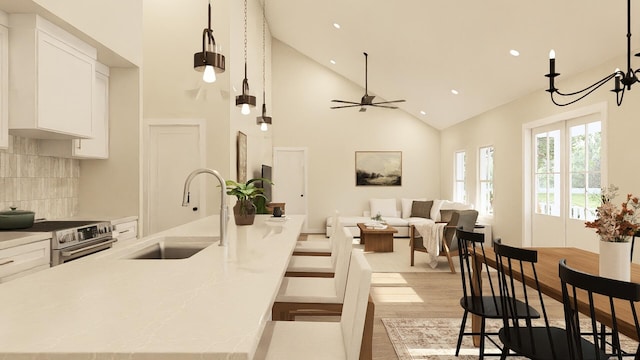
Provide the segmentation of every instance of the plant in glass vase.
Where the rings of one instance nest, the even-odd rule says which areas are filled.
[[[233,209],[234,211],[234,217],[236,225],[250,225],[254,222],[256,211],[255,200],[261,198],[268,202],[268,200],[264,194],[264,190],[262,187],[256,186],[256,182],[268,183],[272,184],[271,180],[264,178],[253,178],[244,183],[239,183],[232,180],[226,180],[227,195],[231,195],[236,196],[237,200],[236,204]]]
[[[630,281],[630,267],[633,249],[633,245],[629,240],[640,228],[638,213],[640,206],[639,198],[629,193],[619,207],[611,201],[616,197],[618,189],[615,185],[611,185],[607,188],[603,188],[601,196],[602,203],[596,210],[596,220],[585,222],[585,226],[595,229],[600,238],[599,247],[599,272],[600,276],[626,281]]]

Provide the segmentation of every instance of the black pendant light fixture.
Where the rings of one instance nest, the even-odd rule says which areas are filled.
[[[633,70],[631,66],[631,0],[627,0],[627,71],[624,72],[619,69],[615,69],[613,73],[608,75],[589,86],[581,90],[568,93],[561,93],[554,85],[554,79],[561,74],[555,72],[555,51],[551,50],[549,54],[550,68],[549,73],[545,75],[549,80],[549,87],[546,91],[550,93],[552,102],[558,106],[564,106],[572,104],[584,98],[599,88],[611,79],[615,78],[615,85],[613,91],[616,95],[616,102],[619,107],[622,103],[625,90],[631,90],[632,85],[639,81],[637,76],[640,72],[640,70]],[[554,98],[554,94],[559,96],[571,98],[565,103],[559,103]],[[634,55],[640,57],[640,53]]]
[[[196,71],[203,72],[203,80],[208,83],[212,83],[216,81],[216,73],[221,73],[225,71],[225,56],[217,52],[216,45],[211,26],[211,1],[209,1],[208,8],[208,27],[203,30],[202,37],[202,52],[194,53],[194,68]]]
[[[256,103],[256,97],[249,94],[249,86],[247,76],[247,0],[244,0],[244,59],[245,63],[244,72],[244,77],[242,85],[242,95],[236,96],[236,106],[241,106],[241,113],[245,115],[250,114],[250,107],[255,107]]]
[[[272,118],[266,115],[266,98],[265,94],[266,84],[266,67],[265,65],[266,61],[265,30],[266,16],[265,12],[266,6],[266,0],[264,0],[263,9],[262,37],[263,46],[262,49],[262,53],[263,57],[262,62],[262,71],[263,93],[263,98],[262,111],[261,116],[257,116],[257,123],[262,131],[268,131],[268,125],[272,125]]]

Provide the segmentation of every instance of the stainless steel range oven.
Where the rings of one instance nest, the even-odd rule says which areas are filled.
[[[99,221],[42,221],[34,223],[33,227],[12,231],[43,232],[50,232],[52,236],[51,245],[51,266],[55,266],[67,262],[111,248],[117,239],[113,239],[111,223]]]

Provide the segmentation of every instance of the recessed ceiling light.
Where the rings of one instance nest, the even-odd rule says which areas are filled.
[[[519,51],[514,49],[511,49],[509,52],[512,56],[517,57],[520,55]]]
[[[460,93],[455,89],[452,89],[451,92],[452,94],[457,95]]]
[[[336,63],[336,61],[332,59],[330,61],[331,64],[335,65]]]
[[[340,24],[334,22],[333,25],[334,28],[339,29],[341,28]]]
[[[426,115],[426,112],[424,111],[420,111],[421,116],[422,115]]]

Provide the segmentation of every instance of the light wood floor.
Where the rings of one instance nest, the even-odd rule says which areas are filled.
[[[459,304],[459,300],[462,295],[460,274],[442,273],[374,273],[372,277],[372,286],[371,293],[376,307],[375,314],[373,340],[373,360],[389,360],[398,359],[380,318],[462,318],[463,312]],[[562,304],[551,299],[545,298],[545,307],[551,318],[562,319],[563,315]]]

